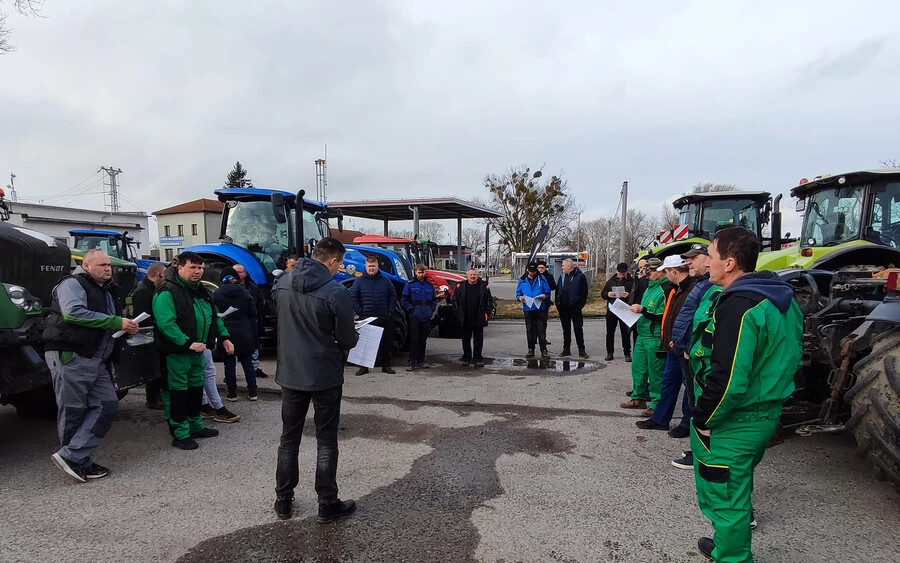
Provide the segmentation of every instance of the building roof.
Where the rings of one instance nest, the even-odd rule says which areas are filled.
[[[224,208],[224,204],[215,200],[202,198],[193,201],[184,203],[160,210],[154,212],[153,215],[163,215],[183,213],[192,213],[199,212],[221,214]]]
[[[345,216],[352,216],[378,220],[413,220],[413,213],[410,207],[418,207],[420,220],[489,218],[502,217],[501,213],[470,202],[454,198],[428,198],[421,199],[365,201],[329,202],[328,206],[331,211],[341,210]]]

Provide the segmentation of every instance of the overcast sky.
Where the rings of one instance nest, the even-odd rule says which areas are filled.
[[[19,198],[31,201],[64,192],[88,191],[83,197],[46,199],[46,203],[102,207],[90,178],[100,165],[119,166],[124,207],[151,211],[213,193],[237,159],[244,163],[257,186],[315,191],[315,161],[328,143],[329,201],[429,196],[485,197],[483,176],[522,163],[564,175],[587,220],[614,212],[623,180],[629,180],[631,205],[650,213],[697,182],[710,181],[786,193],[801,177],[878,167],[880,159],[899,158],[900,2],[647,1],[634,3],[582,2],[464,1],[314,2],[50,0],[40,18],[9,15],[17,52],[0,57],[0,180],[15,172]],[[799,223],[790,210],[785,228],[796,230]]]

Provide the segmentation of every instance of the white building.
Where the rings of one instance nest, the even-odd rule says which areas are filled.
[[[74,237],[69,235],[69,231],[75,229],[88,229],[92,228],[113,230],[121,232],[126,232],[140,242],[139,254],[149,255],[150,251],[149,215],[144,212],[113,212],[52,206],[39,204],[6,201],[11,209],[9,223],[45,234],[70,247],[74,244]]]
[[[158,223],[160,260],[169,261],[186,247],[218,241],[221,227],[221,217],[224,206],[220,201],[208,199],[199,199],[154,212]]]

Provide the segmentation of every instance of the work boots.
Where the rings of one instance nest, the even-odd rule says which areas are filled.
[[[322,524],[331,522],[348,515],[355,511],[356,507],[355,501],[351,499],[344,501],[338,500],[332,503],[326,504],[319,504],[317,519],[318,523]]]

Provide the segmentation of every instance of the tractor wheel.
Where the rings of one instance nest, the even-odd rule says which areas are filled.
[[[392,355],[396,356],[407,350],[409,345],[409,340],[408,319],[406,314],[399,307],[393,316],[394,324],[394,333],[393,342],[391,350]]]
[[[858,446],[857,454],[873,466],[879,479],[890,480],[900,492],[900,328],[894,328],[875,339],[871,353],[857,363],[854,368],[857,375],[857,383],[846,393],[846,400],[852,404],[852,415],[847,425],[853,429]]]

